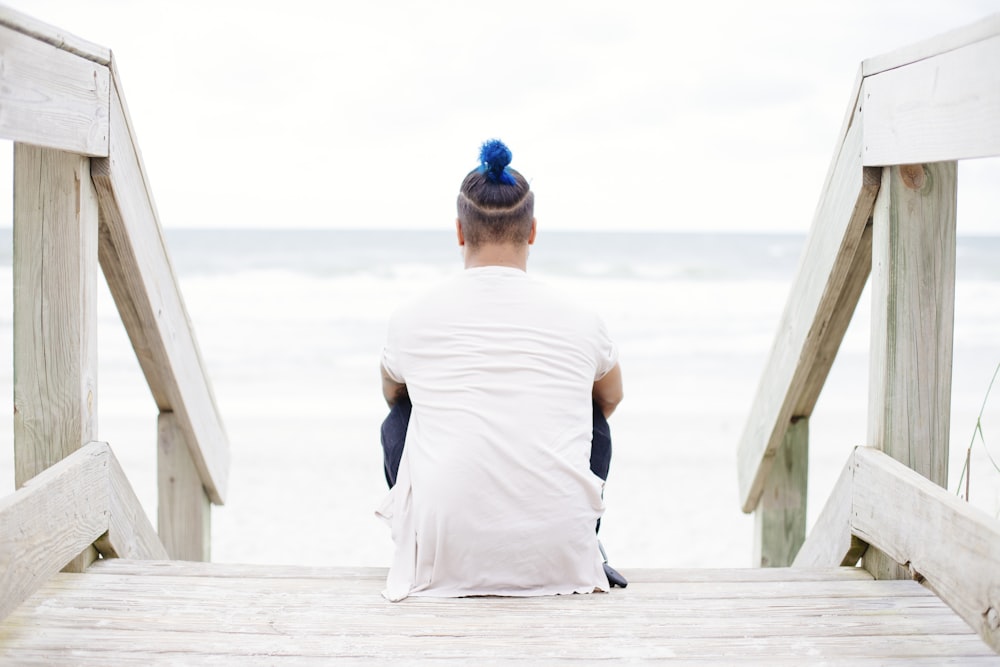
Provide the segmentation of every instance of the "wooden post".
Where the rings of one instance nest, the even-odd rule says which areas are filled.
[[[90,175],[90,159],[78,155],[17,143],[14,150],[13,319],[15,484],[19,489],[27,481],[97,437],[97,325],[96,302],[98,266],[98,203]],[[92,547],[67,568],[76,571],[84,568],[97,556]]]
[[[871,350],[868,422],[868,445],[886,453],[942,487],[947,485],[953,343],[956,234],[956,162],[884,167],[882,185],[877,198],[873,217]],[[865,567],[877,578],[904,578],[909,573],[877,549],[869,549],[864,558]]]
[[[753,566],[758,567],[781,567],[791,565],[805,539],[806,527],[806,509],[808,474],[808,418],[803,417],[792,421],[787,431],[765,486],[755,513],[755,528]]]
[[[211,522],[211,504],[191,455],[184,433],[174,412],[160,412],[158,423],[158,533],[171,558],[177,560],[210,561]]]

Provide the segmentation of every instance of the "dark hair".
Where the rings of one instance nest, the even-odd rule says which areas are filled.
[[[532,225],[534,196],[526,179],[518,172],[508,167],[512,154],[500,140],[492,140],[483,144],[480,153],[480,166],[469,173],[462,182],[457,202],[458,216],[466,244],[474,248],[484,243],[503,243],[522,244],[528,241]]]

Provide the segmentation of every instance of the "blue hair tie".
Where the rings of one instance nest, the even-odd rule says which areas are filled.
[[[491,182],[512,185],[516,185],[516,180],[506,169],[512,159],[512,153],[502,141],[493,138],[483,144],[480,151],[480,165],[479,169]]]

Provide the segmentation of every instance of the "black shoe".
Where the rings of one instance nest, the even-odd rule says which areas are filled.
[[[616,586],[623,588],[627,587],[628,583],[627,579],[624,577],[606,562],[602,564],[604,571],[612,588]]]
[[[622,575],[609,565],[607,555],[603,547],[602,543],[598,541],[599,550],[603,559],[603,567],[605,574],[608,579],[610,587],[613,588],[616,586],[623,588],[627,587],[628,581]]]

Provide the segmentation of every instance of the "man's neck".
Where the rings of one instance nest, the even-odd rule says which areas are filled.
[[[499,266],[519,269],[523,271],[527,271],[528,244],[519,245],[503,244],[484,244],[475,249],[465,247],[464,258],[465,268],[469,269],[490,266]]]

